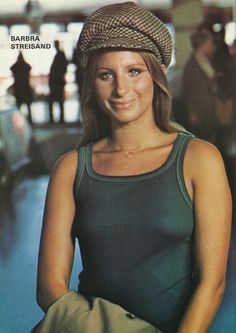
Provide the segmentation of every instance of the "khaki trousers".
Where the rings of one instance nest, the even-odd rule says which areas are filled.
[[[162,333],[161,331],[152,325],[128,312],[121,307],[101,298],[92,297],[92,306],[84,296],[74,291],[69,291],[69,292],[60,297],[57,301],[50,306],[44,318],[32,329],[31,333]]]

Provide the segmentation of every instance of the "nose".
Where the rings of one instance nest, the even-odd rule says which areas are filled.
[[[116,95],[120,97],[124,96],[125,95],[129,92],[130,86],[130,80],[124,75],[117,75],[116,77],[114,90]]]

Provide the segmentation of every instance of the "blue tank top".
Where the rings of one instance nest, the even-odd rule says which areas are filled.
[[[129,176],[107,176],[96,173],[92,165],[92,143],[79,148],[79,165],[75,181],[74,192],[76,204],[76,215],[74,223],[74,232],[79,241],[82,260],[83,270],[80,275],[79,292],[89,296],[101,297],[121,306],[130,312],[154,325],[163,331],[169,333],[175,333],[191,296],[193,285],[192,253],[194,220],[192,203],[185,186],[183,175],[183,161],[187,144],[192,138],[191,134],[179,133],[168,158],[162,166],[150,172],[139,175]]]

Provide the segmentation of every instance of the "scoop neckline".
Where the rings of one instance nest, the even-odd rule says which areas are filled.
[[[155,169],[148,172],[135,175],[107,175],[101,174],[95,171],[93,167],[92,160],[92,153],[93,143],[95,142],[91,142],[85,147],[86,151],[86,169],[89,176],[95,179],[100,180],[106,181],[121,182],[144,180],[150,178],[163,172],[171,165],[177,153],[183,133],[178,133],[178,134],[174,142],[173,141],[173,146],[166,160],[160,167],[156,168]]]

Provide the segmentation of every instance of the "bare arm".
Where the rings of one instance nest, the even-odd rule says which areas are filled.
[[[227,261],[230,235],[231,217],[231,197],[222,159],[217,149],[213,146],[202,141],[194,140],[189,145],[186,155],[184,168],[185,176],[192,182],[195,222],[195,233],[194,237],[195,245],[195,260],[197,280],[197,285],[195,291],[179,328],[178,333],[206,333],[221,302],[224,290]]]
[[[53,170],[50,180],[47,193],[44,215],[40,246],[38,266],[37,289],[37,302],[45,312],[55,300],[68,291],[71,272],[74,255],[74,240],[72,236],[72,227],[75,211],[75,205],[73,195],[73,186],[77,163],[77,152],[71,152],[58,161]]]

